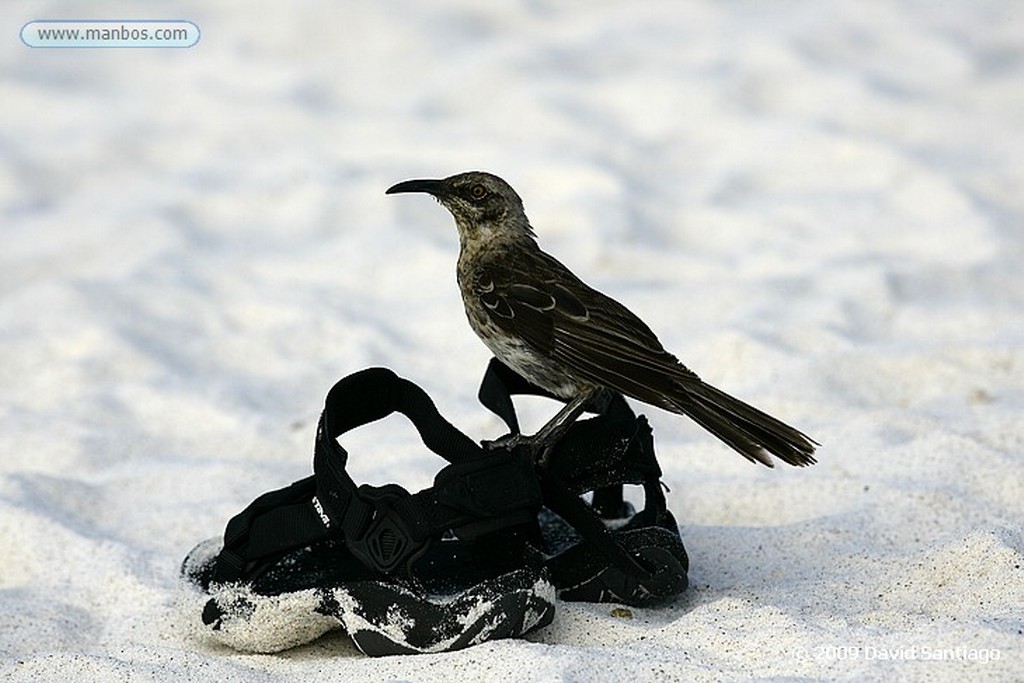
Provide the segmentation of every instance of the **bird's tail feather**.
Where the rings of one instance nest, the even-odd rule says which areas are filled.
[[[806,466],[816,462],[813,453],[819,444],[805,434],[756,408],[702,381],[698,386],[687,386],[686,391],[679,393],[674,405],[682,412],[748,459],[772,467],[773,462],[770,454],[793,466]]]

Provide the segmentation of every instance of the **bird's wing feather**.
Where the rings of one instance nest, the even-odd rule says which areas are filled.
[[[503,262],[499,267],[479,269],[476,280],[477,290],[493,323],[530,345],[534,350],[572,370],[581,377],[655,404],[664,403],[657,397],[675,393],[680,385],[700,382],[699,378],[664,349],[653,332],[635,315],[619,303],[586,285],[554,258],[537,250],[529,258]]]

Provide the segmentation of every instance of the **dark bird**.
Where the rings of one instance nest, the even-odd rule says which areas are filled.
[[[453,214],[460,238],[457,278],[471,327],[498,359],[533,383],[567,402],[566,406],[532,438],[540,442],[554,438],[607,389],[689,417],[751,461],[773,466],[771,454],[796,467],[813,464],[816,442],[798,430],[708,384],[665,349],[648,326],[623,305],[587,285],[560,262],[540,249],[517,192],[501,178],[484,172],[466,172],[443,179],[408,180],[388,188],[387,194],[418,192],[432,195]]]

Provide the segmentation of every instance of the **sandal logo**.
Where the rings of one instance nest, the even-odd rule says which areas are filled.
[[[318,497],[314,496],[312,499],[312,504],[316,512],[324,526],[327,530],[331,528],[331,521],[329,517],[326,513]]]

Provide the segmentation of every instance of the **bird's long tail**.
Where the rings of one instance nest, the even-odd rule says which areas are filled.
[[[806,466],[816,462],[813,454],[819,444],[805,434],[760,410],[708,384],[701,382],[696,386],[687,386],[685,392],[679,392],[678,398],[673,403],[678,409],[749,460],[774,467],[771,454],[793,466]]]

